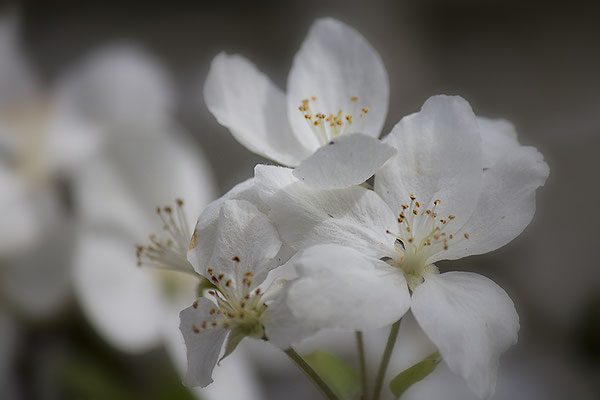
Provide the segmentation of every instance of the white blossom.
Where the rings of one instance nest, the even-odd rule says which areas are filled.
[[[493,393],[498,359],[501,353],[516,341],[519,323],[512,301],[500,287],[483,276],[466,272],[439,273],[435,262],[489,252],[504,245],[522,232],[532,218],[535,210],[535,189],[544,184],[549,169],[535,148],[520,146],[506,123],[477,118],[466,101],[458,97],[435,96],[427,101],[420,112],[406,117],[397,124],[385,141],[399,150],[376,174],[374,191],[357,186],[344,189],[328,190],[311,189],[297,180],[289,169],[270,166],[256,166],[256,181],[260,196],[270,209],[269,215],[277,227],[283,241],[301,252],[290,261],[295,266],[300,277],[289,289],[289,304],[296,316],[320,325],[364,330],[389,324],[401,318],[409,308],[429,338],[437,347],[451,370],[464,378],[471,389],[481,398],[488,398]]]
[[[394,153],[394,149],[376,139],[380,134],[387,113],[389,92],[388,76],[380,57],[362,35],[349,26],[330,18],[315,21],[294,60],[287,82],[287,94],[283,93],[271,80],[246,59],[238,55],[218,54],[213,61],[204,88],[204,98],[209,109],[221,125],[226,126],[239,142],[253,152],[288,166],[297,166],[295,175],[309,185],[320,187],[342,187],[362,183]],[[326,146],[337,142],[337,146]]]

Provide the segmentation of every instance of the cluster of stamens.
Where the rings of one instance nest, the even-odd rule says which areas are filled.
[[[214,298],[216,303],[214,307],[210,309],[210,315],[213,316],[210,320],[203,320],[197,325],[192,326],[193,332],[198,333],[202,330],[217,328],[223,328],[227,329],[242,326],[255,327],[261,331],[260,318],[267,307],[262,298],[264,293],[261,288],[257,288],[253,289],[253,275],[252,271],[248,271],[240,276],[237,268],[234,268],[235,272],[233,278],[224,273],[215,273],[214,268],[208,268],[209,279],[216,289],[212,289],[208,291],[208,295]],[[238,256],[234,256],[232,260],[234,264],[239,264],[241,260]],[[192,306],[197,309],[198,303],[194,302]]]
[[[436,210],[437,206],[442,202],[438,199],[434,200],[431,208],[423,209],[421,204],[412,193],[410,196],[410,203],[401,205],[402,209],[397,219],[400,226],[400,233],[396,235],[388,231],[388,233],[393,235],[405,245],[411,244],[415,254],[426,246],[432,246],[441,245],[445,251],[449,248],[449,242],[455,237],[453,233],[449,233],[445,232],[446,229],[455,218],[455,214],[450,214],[445,218],[440,218]],[[464,238],[469,239],[468,233],[464,233]]]
[[[353,126],[355,132],[359,131],[362,120],[366,117],[369,111],[369,107],[363,106],[359,108],[358,104],[359,96],[354,96],[349,99],[353,105],[349,113],[345,114],[341,108],[335,113],[326,114],[321,112],[315,112],[311,107],[311,102],[316,103],[318,98],[314,96],[309,99],[302,100],[302,104],[298,107],[303,114],[309,126],[315,134],[320,144],[324,145],[331,140],[348,131],[355,121],[353,115],[359,115],[359,122]]]
[[[137,266],[145,265],[156,268],[180,270],[188,272],[194,270],[187,260],[186,255],[190,238],[190,231],[184,211],[183,206],[183,200],[175,199],[176,206],[174,210],[172,206],[157,207],[156,211],[163,225],[164,236],[160,237],[153,233],[149,235],[150,244],[146,245],[136,245]]]

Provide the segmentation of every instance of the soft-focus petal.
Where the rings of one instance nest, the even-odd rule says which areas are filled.
[[[174,101],[171,81],[163,66],[142,48],[134,44],[123,43],[106,47],[91,54],[77,67],[69,71],[59,82],[57,89],[58,97],[58,106],[61,112],[84,118],[89,122],[97,125],[127,127],[134,126],[151,127],[162,123],[171,116],[174,106]]]
[[[435,262],[439,259],[457,259],[470,255],[487,253],[508,243],[522,232],[532,219],[535,212],[535,192],[537,188],[543,185],[549,173],[549,169],[541,154],[534,147],[517,147],[483,174],[483,187],[477,206],[471,217],[456,235],[456,240],[452,242],[448,250],[437,255],[431,262]],[[470,238],[464,237],[466,232]]]
[[[288,303],[295,316],[311,325],[321,328],[338,328],[364,330],[376,328],[391,324],[401,318],[410,307],[410,297],[407,285],[402,272],[379,260],[365,255],[354,249],[337,245],[318,245],[308,248],[294,257],[290,261],[296,268],[300,278],[290,284]]]
[[[371,136],[378,137],[384,124],[388,106],[389,94],[388,76],[380,56],[361,34],[351,27],[332,18],[318,19],[312,26],[294,60],[288,79],[287,107],[289,120],[298,139],[314,150],[318,145],[315,135],[298,108],[302,104],[302,100],[317,97],[310,104],[312,113],[335,114],[341,109],[343,116],[350,114],[354,116],[351,133],[361,132]],[[362,106],[370,109],[364,119],[360,117]]]
[[[177,197],[183,199],[191,235],[192,220],[215,195],[214,184],[210,169],[199,148],[185,137],[178,135],[163,136],[158,135],[149,135],[142,141],[138,137],[126,135],[112,138],[106,142],[104,149],[81,168],[77,177],[75,188],[75,197],[78,210],[83,221],[88,225],[108,227],[128,234],[131,244],[145,240],[150,232],[160,233],[161,226],[155,211],[157,206],[172,205]]]
[[[104,233],[89,231],[81,233],[74,261],[75,271],[75,289],[84,312],[98,332],[112,345],[125,352],[138,352],[145,351],[158,344],[160,336],[158,324],[161,314],[161,292],[152,270],[137,268],[134,249],[114,233]]]
[[[481,140],[476,118],[467,102],[460,97],[434,96],[426,101],[420,112],[404,117],[384,140],[398,149],[397,155],[391,158],[377,174],[375,181],[375,191],[383,197],[396,213],[400,213],[402,204],[410,203],[409,195],[413,193],[424,208],[432,208],[435,199],[442,200],[435,211],[444,219],[451,213],[457,217],[451,224],[458,227],[468,218],[475,208],[479,194],[482,171],[481,158]],[[415,237],[420,237],[419,232],[414,232]]]
[[[246,272],[251,272],[253,276],[253,284],[257,286],[264,281],[269,270],[277,266],[273,262],[282,244],[276,230],[265,214],[261,213],[256,207],[249,202],[241,200],[227,200],[221,208],[214,250],[209,265],[218,273],[222,272],[229,276],[243,277]],[[210,276],[206,270],[196,271],[206,277]],[[240,282],[234,281],[234,285]]]
[[[7,168],[0,164],[0,206],[4,213],[0,227],[0,255],[19,253],[39,240],[41,233],[41,226],[36,214],[36,205],[29,187],[20,177]]]
[[[451,272],[439,275],[426,274],[425,281],[413,293],[411,309],[416,319],[427,335],[436,346],[451,371],[463,377],[472,391],[480,398],[487,399],[494,393],[499,356],[516,342],[519,322],[513,303],[504,290],[490,280],[480,275],[466,272]]]
[[[259,165],[255,169],[256,183],[261,196],[270,209],[269,216],[278,230],[283,242],[288,244],[298,250],[312,245],[324,243],[335,243],[359,249],[364,253],[378,258],[389,254],[393,249],[393,239],[385,232],[397,226],[396,218],[388,207],[374,191],[358,186],[332,190],[313,189],[292,177],[292,170],[276,167]],[[285,185],[285,181],[294,183]]]
[[[358,134],[345,135],[330,141],[327,145],[320,148],[313,154],[303,161],[293,172],[295,177],[314,188],[342,188],[362,183],[372,176],[388,159],[396,153],[396,149],[370,136]]]
[[[500,119],[490,119],[481,117],[477,117],[477,121],[481,132],[482,156],[482,164],[483,168],[489,168],[504,158],[511,151],[519,147],[517,137],[517,133],[513,124],[506,120]]]
[[[202,321],[211,321],[213,318],[209,311],[214,307],[214,303],[205,298],[198,298],[194,306],[191,306],[183,310],[180,314],[180,329],[183,335],[187,350],[188,370],[183,382],[188,386],[192,387],[199,386],[204,387],[213,382],[212,376],[212,372],[217,362],[223,343],[229,330],[220,327],[216,328],[200,329]]]
[[[214,57],[204,88],[204,97],[207,107],[221,125],[227,127],[235,138],[243,145],[251,151],[285,165],[294,166],[311,153],[296,138],[292,132],[287,117],[285,95],[270,79],[246,59],[238,55],[229,55],[222,53]]]
[[[208,204],[201,213],[196,224],[188,253],[188,259],[197,271],[206,271],[215,246],[216,235],[221,208],[226,200],[243,200],[248,201],[256,206],[263,213],[267,212],[266,206],[258,196],[253,178],[252,178],[238,184],[231,189],[224,195]]]
[[[13,13],[7,13],[0,16],[0,111],[5,111],[13,106],[17,106],[29,102],[36,93],[37,89],[37,84],[34,72],[20,47],[19,36],[20,25],[18,16]]]

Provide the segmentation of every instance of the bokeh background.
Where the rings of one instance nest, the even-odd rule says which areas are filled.
[[[443,0],[401,1],[303,1],[134,2],[88,2],[55,0],[25,2],[12,9],[20,17],[19,44],[43,85],[49,86],[96,49],[124,41],[141,46],[167,70],[174,87],[175,99],[171,117],[202,147],[216,185],[215,195],[222,194],[238,182],[252,176],[254,164],[267,161],[246,151],[206,110],[201,90],[211,60],[219,51],[244,54],[283,88],[294,55],[314,18],[331,16],[349,24],[362,33],[381,55],[390,77],[390,104],[385,133],[403,116],[416,111],[432,94],[458,94],[470,101],[477,115],[506,118],[516,125],[521,143],[536,146],[544,155],[552,171],[545,187],[538,191],[538,210],[533,222],[517,240],[492,254],[440,265],[441,269],[462,268],[478,271],[499,283],[514,299],[521,317],[520,343],[510,351],[499,382],[515,392],[506,399],[600,399],[600,267],[597,255],[600,238],[598,149],[600,145],[600,7],[582,2],[551,2]],[[8,399],[162,399],[195,398],[180,383],[180,376],[163,346],[135,353],[116,350],[90,324],[76,296],[69,292],[54,311],[36,318],[18,309],[2,296],[3,312],[0,335],[2,355],[0,397]],[[300,374],[291,369],[284,375],[264,365],[254,367],[266,399],[304,399],[318,396]],[[60,268],[71,269],[69,251],[48,243],[48,251],[65,255]],[[44,265],[49,255],[19,259],[19,263]],[[30,295],[43,290],[45,273],[26,276],[28,280],[41,280]],[[73,206],[68,187],[61,189],[69,213]],[[77,242],[77,232],[66,239]],[[57,230],[46,238],[62,235]]]

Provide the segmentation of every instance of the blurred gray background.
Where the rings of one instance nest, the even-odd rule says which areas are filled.
[[[532,224],[518,240],[491,254],[440,267],[473,269],[497,281],[514,299],[522,319],[521,340],[515,351],[528,356],[558,398],[600,399],[600,267],[597,255],[600,244],[600,217],[596,208],[599,195],[600,103],[600,7],[581,2],[547,2],[453,0],[391,1],[293,1],[133,2],[27,1],[21,5],[25,46],[44,79],[51,82],[63,69],[98,46],[125,39],[142,43],[168,66],[180,91],[179,118],[203,146],[216,173],[221,193],[253,173],[254,164],[266,161],[246,151],[210,116],[203,103],[201,88],[212,57],[220,51],[240,53],[252,60],[283,89],[293,56],[315,17],[333,16],[357,28],[380,53],[391,79],[391,98],[385,133],[404,115],[417,111],[429,96],[440,93],[461,95],[470,101],[477,115],[508,118],[516,125],[521,143],[539,148],[552,170],[546,186],[538,191],[538,212]]]

